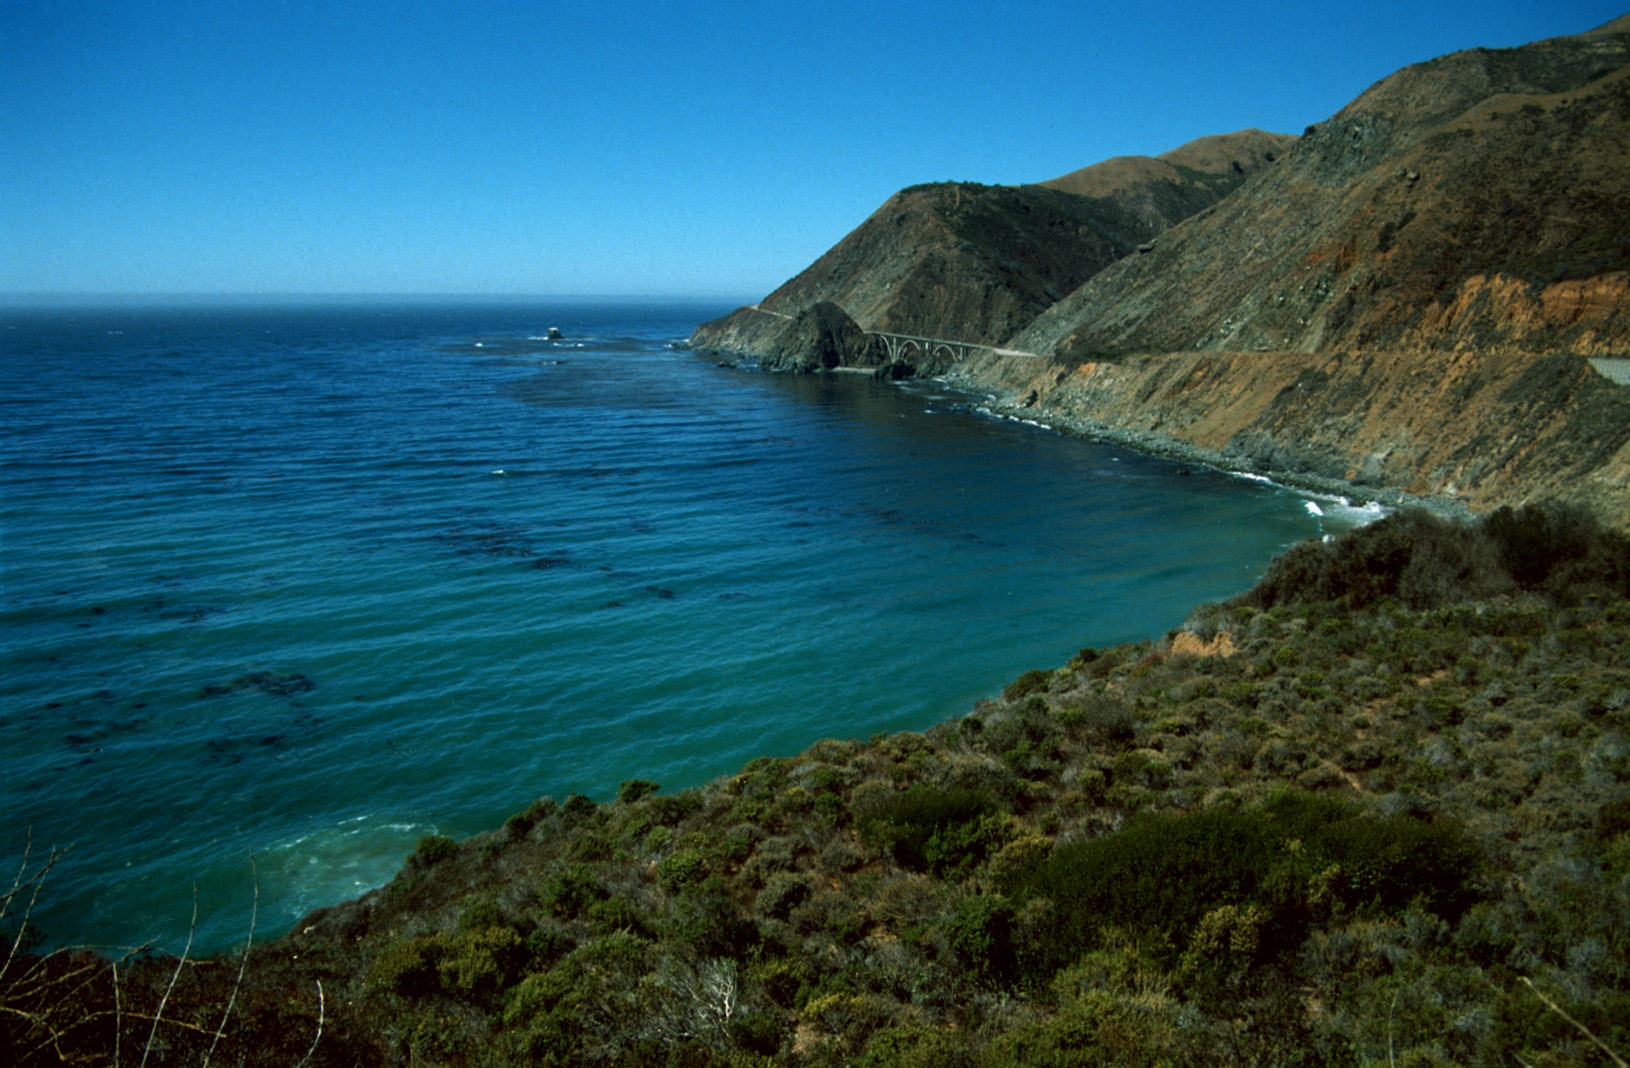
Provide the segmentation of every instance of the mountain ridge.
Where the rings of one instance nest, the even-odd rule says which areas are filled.
[[[788,321],[818,302],[836,304],[863,329],[995,345],[1018,331],[1098,271],[1133,252],[1179,220],[1216,203],[1295,140],[1288,136],[1247,131],[1192,142],[1160,157],[1122,157],[1045,182],[1007,187],[951,181],[910,186],[894,194],[833,248],[759,302],[696,328],[691,347],[757,359],[782,350]],[[875,352],[865,359],[875,365],[882,360]],[[940,369],[923,364],[916,371]]]

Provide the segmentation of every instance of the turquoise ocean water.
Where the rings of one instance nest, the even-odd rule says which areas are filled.
[[[17,867],[25,847],[67,846],[34,919],[55,942],[181,945],[198,895],[197,947],[220,948],[243,940],[258,885],[260,938],[284,931],[304,913],[388,881],[420,835],[488,830],[538,796],[610,798],[622,779],[651,778],[671,790],[704,782],[761,755],[791,755],[818,738],[923,728],[961,713],[1027,668],[1058,665],[1083,646],[1155,636],[1179,624],[1192,606],[1239,592],[1290,542],[1361,522],[1368,514],[1270,485],[992,419],[934,382],[891,385],[856,376],[795,378],[727,368],[671,344],[726,305],[375,302],[0,310],[0,859]]]

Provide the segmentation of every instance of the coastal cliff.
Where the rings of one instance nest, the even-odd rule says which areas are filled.
[[[1402,69],[1296,140],[1256,134],[1202,140],[1162,157],[1113,160],[1043,184],[1115,208],[1124,224],[1111,262],[1091,261],[1089,277],[1007,336],[999,331],[1006,318],[971,312],[984,288],[966,284],[914,318],[892,309],[926,307],[915,290],[856,251],[881,248],[903,263],[914,231],[882,244],[879,214],[759,307],[698,328],[692,345],[750,354],[816,298],[840,305],[863,328],[984,342],[989,347],[958,361],[914,367],[991,395],[997,411],[1162,452],[1371,497],[1431,500],[1455,512],[1554,498],[1580,504],[1611,524],[1630,527],[1630,390],[1597,373],[1587,358],[1630,354],[1630,19],[1629,15],[1589,33],[1509,49],[1464,51]],[[1192,193],[1221,171],[1239,179],[1207,205],[1184,200],[1193,213],[1148,214],[1156,196],[1175,196],[1174,173]]]
[[[1269,476],[1284,482],[1399,505],[1423,502],[1457,515],[1543,499],[1576,503],[1615,527],[1630,527],[1630,390],[1605,378],[1580,355],[1450,352],[1428,362],[1408,352],[1188,352],[1061,365],[991,354],[959,365],[951,380],[998,394],[990,406],[999,413],[1196,462]]]

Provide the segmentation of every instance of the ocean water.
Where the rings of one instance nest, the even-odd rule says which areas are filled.
[[[388,881],[422,834],[466,835],[491,828],[538,796],[611,798],[622,779],[652,778],[669,791],[705,782],[761,755],[792,755],[816,739],[922,728],[965,711],[1027,668],[1058,665],[1081,647],[1160,635],[1198,603],[1238,593],[1290,542],[1361,522],[1367,513],[1269,485],[992,419],[935,382],[892,385],[850,375],[798,379],[724,367],[672,344],[724,305],[336,302],[0,310],[0,856],[16,870],[26,849],[69,848],[50,875],[33,920],[54,942],[181,945],[196,901],[195,949],[241,942],[258,892],[258,938],[284,931],[305,913]]]

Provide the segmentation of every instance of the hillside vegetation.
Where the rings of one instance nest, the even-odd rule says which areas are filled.
[[[1462,526],[1413,512],[1286,553],[1256,587],[1227,604],[1203,606],[1164,640],[1082,651],[1065,665],[1028,672],[965,716],[923,732],[820,742],[795,757],[766,757],[706,786],[671,794],[633,779],[613,798],[540,799],[493,832],[463,842],[427,837],[388,887],[309,917],[281,939],[209,961],[31,952],[26,903],[50,871],[6,899],[15,943],[0,979],[0,1045],[23,1063],[590,1065],[1592,1065],[1630,1047],[1630,541],[1570,512],[1521,509]]]

